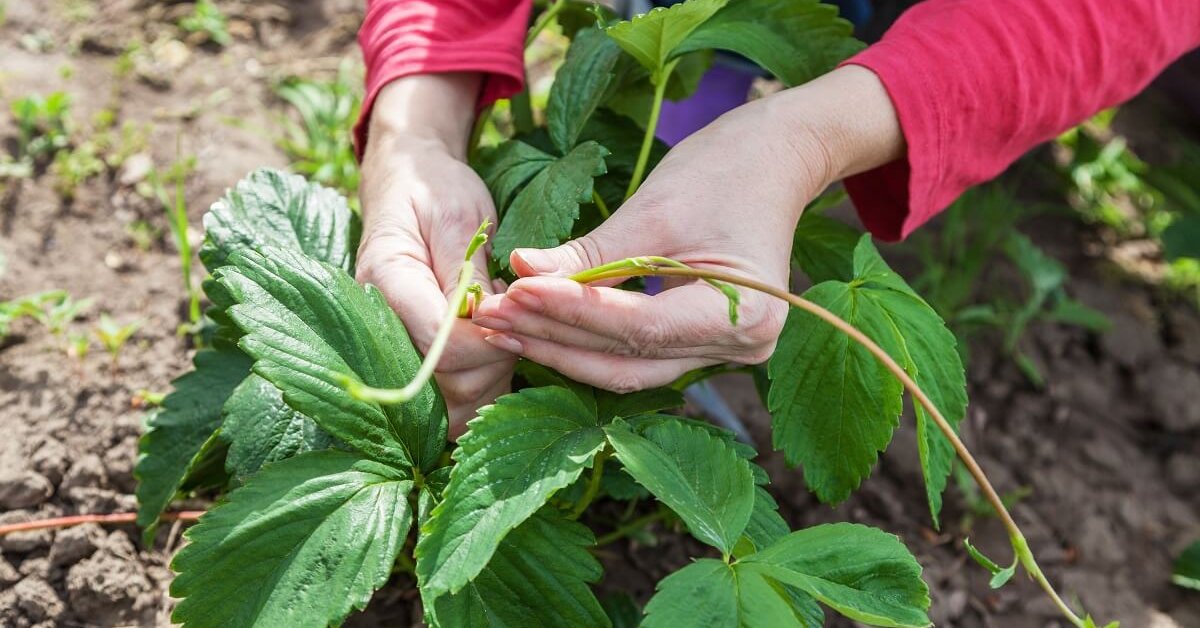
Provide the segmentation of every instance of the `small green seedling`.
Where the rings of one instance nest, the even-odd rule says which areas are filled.
[[[17,160],[33,163],[50,158],[61,149],[68,145],[70,135],[69,126],[70,97],[64,92],[55,92],[45,97],[33,95],[14,101],[11,105],[11,111],[18,128]]]
[[[334,80],[314,80],[296,77],[285,80],[275,87],[276,94],[293,108],[299,118],[299,123],[289,118],[284,120],[285,134],[279,143],[291,161],[291,168],[312,180],[337,189],[356,200],[359,183],[359,172],[351,141],[351,129],[358,116],[361,100],[358,74],[348,65],[343,65]]]
[[[94,331],[96,336],[110,356],[115,365],[123,347],[129,339],[141,326],[141,322],[136,320],[124,325],[119,324],[107,314],[102,314],[99,323]]]
[[[43,302],[42,307],[30,315],[44,325],[49,332],[56,337],[61,337],[67,329],[69,325],[88,311],[95,301],[91,298],[76,300],[64,293],[60,298]]]
[[[0,302],[0,341],[4,340],[11,332],[11,328],[14,322],[22,318],[31,318],[41,321],[44,316],[44,311],[57,303],[69,298],[66,292],[61,290],[52,290],[23,297],[9,301]]]
[[[223,47],[232,44],[232,38],[228,30],[225,16],[212,0],[198,0],[195,5],[192,14],[184,17],[179,21],[179,28],[190,34],[199,34],[205,39]]]
[[[139,193],[148,198],[157,199],[167,213],[168,223],[178,252],[185,291],[189,305],[189,323],[191,328],[197,328],[202,319],[200,290],[193,279],[192,266],[194,256],[188,232],[189,228],[186,200],[184,194],[184,183],[194,170],[196,162],[194,156],[183,159],[179,159],[164,172],[153,170],[139,188]]]
[[[90,337],[85,333],[71,333],[68,338],[68,354],[77,359],[82,360],[86,358],[90,351]]]

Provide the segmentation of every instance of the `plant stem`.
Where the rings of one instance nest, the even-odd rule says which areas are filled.
[[[442,321],[418,371],[411,382],[401,388],[376,388],[363,383],[350,375],[343,375],[340,379],[340,383],[354,398],[389,405],[403,403],[411,400],[417,396],[432,377],[448,341],[450,334],[458,319],[474,276],[474,266],[471,261],[472,256],[487,239],[485,232],[491,222],[484,220],[468,245],[455,288],[448,300],[448,306]]]
[[[634,194],[642,182],[655,136],[656,129],[666,88],[670,77],[678,63],[678,59],[668,63],[657,78],[652,106],[643,140],[633,174],[625,194],[626,200]]]
[[[594,458],[588,484],[583,495],[572,510],[569,516],[570,520],[575,520],[579,518],[596,497],[599,493],[601,487],[605,462],[611,454],[610,450],[606,447],[597,452]]]
[[[76,515],[3,525],[0,525],[0,536],[18,532],[62,528],[88,523],[111,524],[136,523],[137,513],[128,513]],[[160,521],[196,521],[205,511],[180,511],[163,513],[160,517]]]
[[[412,558],[407,555],[406,551],[402,551],[396,556],[395,566],[395,570],[405,573],[411,576],[415,577],[415,564]]]
[[[607,219],[612,215],[607,205],[601,196],[597,191],[593,190],[592,196],[593,198],[593,202],[604,219]]]
[[[467,147],[468,162],[471,162],[477,154],[482,136],[493,111],[494,104],[489,104],[479,113],[471,132]]]
[[[524,44],[525,49],[530,47],[537,37],[560,12],[565,8],[567,4],[566,0],[557,0],[544,11],[540,14],[537,20],[528,32]]]
[[[636,519],[620,526],[613,531],[597,538],[595,546],[598,547],[609,544],[643,528],[649,524],[661,520],[665,517],[666,513],[663,509],[659,508],[659,510]]]
[[[928,414],[951,444],[1009,534],[1015,554],[1030,575],[1052,599],[1066,618],[1075,626],[1084,626],[1084,621],[1065,604],[1041,570],[1022,532],[983,470],[949,423],[925,393],[898,363],[868,336],[830,311],[802,297],[763,282],[723,272],[698,269],[660,266],[641,260],[627,260],[624,267],[608,264],[603,272],[585,271],[572,277],[577,280],[582,276],[588,281],[647,275],[687,277],[742,286],[773,296],[814,315],[848,336],[866,349],[896,377]]]

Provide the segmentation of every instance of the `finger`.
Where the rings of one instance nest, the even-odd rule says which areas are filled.
[[[699,358],[689,358],[658,360],[616,356],[563,345],[540,339],[509,333],[497,333],[487,337],[488,342],[511,352],[552,368],[577,381],[615,392],[625,393],[668,384],[690,370],[723,362],[719,359]]]
[[[691,345],[679,347],[659,347],[643,346],[624,338],[615,338],[599,334],[529,311],[511,298],[506,299],[501,295],[493,295],[484,300],[474,313],[472,323],[494,331],[515,333],[588,350],[622,356],[661,359],[712,356],[724,348],[708,345]]]

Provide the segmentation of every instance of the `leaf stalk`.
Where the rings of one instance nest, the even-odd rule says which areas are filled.
[[[607,445],[595,455],[588,483],[584,493],[574,507],[568,517],[572,520],[577,520],[598,495],[602,484],[603,473],[606,460],[613,454]]]
[[[625,195],[627,201],[636,191],[642,182],[655,136],[667,85],[672,74],[680,60],[676,59],[670,62],[659,72],[655,74],[655,90],[650,114],[636,164]]]

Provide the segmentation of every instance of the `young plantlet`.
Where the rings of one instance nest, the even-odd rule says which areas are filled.
[[[32,313],[33,317],[43,324],[54,337],[61,337],[71,323],[83,315],[93,304],[94,300],[90,298],[75,300],[63,292],[60,298],[44,301],[38,309]]]
[[[183,281],[188,301],[188,325],[180,327],[186,333],[197,333],[202,316],[200,291],[194,281],[192,272],[193,252],[189,236],[189,229],[186,200],[184,194],[184,184],[187,178],[195,168],[195,158],[179,159],[164,174],[152,170],[146,182],[150,188],[142,196],[151,195],[157,199],[167,213],[168,222],[178,253]],[[172,186],[172,191],[168,191],[168,185]]]
[[[226,47],[232,43],[232,38],[227,27],[226,18],[212,0],[198,0],[195,5],[192,14],[184,17],[179,21],[179,27],[187,33],[200,36],[222,47]]]
[[[110,356],[114,365],[117,363],[122,348],[130,338],[141,326],[141,322],[136,320],[124,325],[117,324],[108,314],[102,314],[98,325],[95,329],[95,334]]]
[[[68,339],[68,354],[76,359],[81,360],[85,359],[89,352],[90,346],[90,337],[85,333],[72,333]]]

